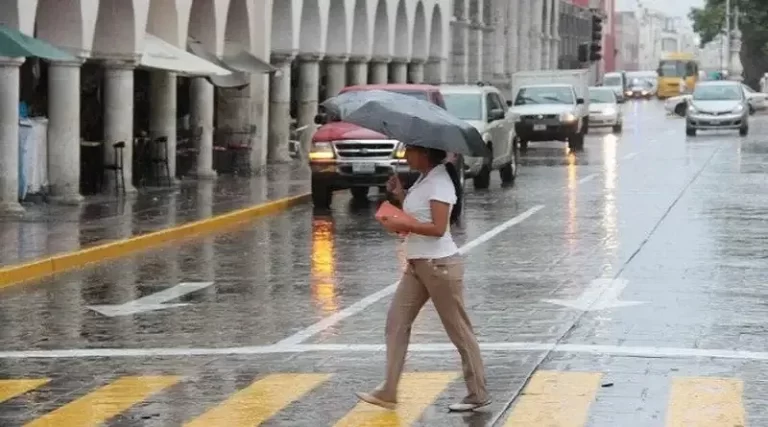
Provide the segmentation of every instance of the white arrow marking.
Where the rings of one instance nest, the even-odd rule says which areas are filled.
[[[92,310],[96,311],[106,316],[110,317],[131,315],[144,312],[184,306],[189,305],[186,303],[165,304],[165,302],[179,298],[185,295],[207,287],[213,285],[214,282],[189,282],[182,283],[159,292],[122,304],[116,305],[99,305],[87,306]]]
[[[647,303],[642,301],[620,301],[619,297],[629,282],[623,279],[595,279],[590,284],[577,299],[571,300],[549,299],[542,300],[545,302],[571,308],[582,311],[598,311],[606,309],[630,306]]]

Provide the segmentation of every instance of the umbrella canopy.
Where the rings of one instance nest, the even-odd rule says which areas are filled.
[[[456,117],[437,105],[406,95],[380,90],[349,91],[327,100],[322,105],[329,114],[336,116],[339,120],[357,125],[380,133],[409,145],[431,148],[477,157],[485,157],[488,152],[481,135],[472,125]]]
[[[11,28],[4,25],[0,25],[0,56],[5,57],[36,57],[50,60],[71,61],[76,59],[74,56],[46,42],[26,35],[17,30]]]

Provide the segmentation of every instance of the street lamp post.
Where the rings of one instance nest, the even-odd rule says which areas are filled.
[[[739,25],[739,9],[736,5],[734,16],[734,27],[729,46],[730,53],[729,74],[731,79],[740,81],[743,80],[743,66],[740,59],[740,54],[742,43],[741,39],[742,35]]]

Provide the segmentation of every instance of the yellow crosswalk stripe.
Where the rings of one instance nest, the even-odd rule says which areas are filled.
[[[679,377],[673,379],[670,391],[666,424],[667,427],[725,427],[745,426],[745,412],[742,400],[743,382],[738,379],[707,377]]]
[[[506,427],[542,427],[546,426],[569,427],[583,427],[587,421],[590,407],[600,386],[601,373],[580,372],[538,371],[534,374],[522,393],[504,425]]]
[[[419,419],[421,415],[443,391],[446,387],[458,377],[458,372],[414,372],[404,374],[400,382],[398,399],[399,403],[396,411],[389,411],[364,402],[357,404],[346,416],[336,423],[334,427],[384,427],[409,426]]]
[[[225,401],[189,423],[185,424],[186,427],[237,426],[258,426],[298,399],[328,379],[332,375],[326,374],[272,374],[260,380],[241,390]]]
[[[182,378],[175,376],[128,376],[123,377],[29,423],[24,427],[91,427],[99,426],[106,421],[145,399],[151,395],[178,382]]]
[[[27,392],[41,386],[49,381],[49,379],[23,379],[19,380],[0,380],[0,402],[2,402]]]

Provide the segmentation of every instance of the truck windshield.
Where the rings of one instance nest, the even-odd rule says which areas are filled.
[[[575,101],[572,87],[562,86],[538,86],[536,87],[524,87],[519,90],[513,105],[553,104],[574,104]]]
[[[459,118],[463,120],[470,120],[475,121],[482,120],[482,97],[478,94],[457,94],[443,93],[443,97],[446,105],[447,111]]]
[[[604,78],[603,83],[604,86],[622,86],[622,80],[621,76],[617,76],[613,75],[615,76],[608,76]]]
[[[393,90],[385,89],[384,90],[400,94],[409,96],[425,101],[429,102],[430,101],[428,97],[426,92],[420,91],[397,90]]]

